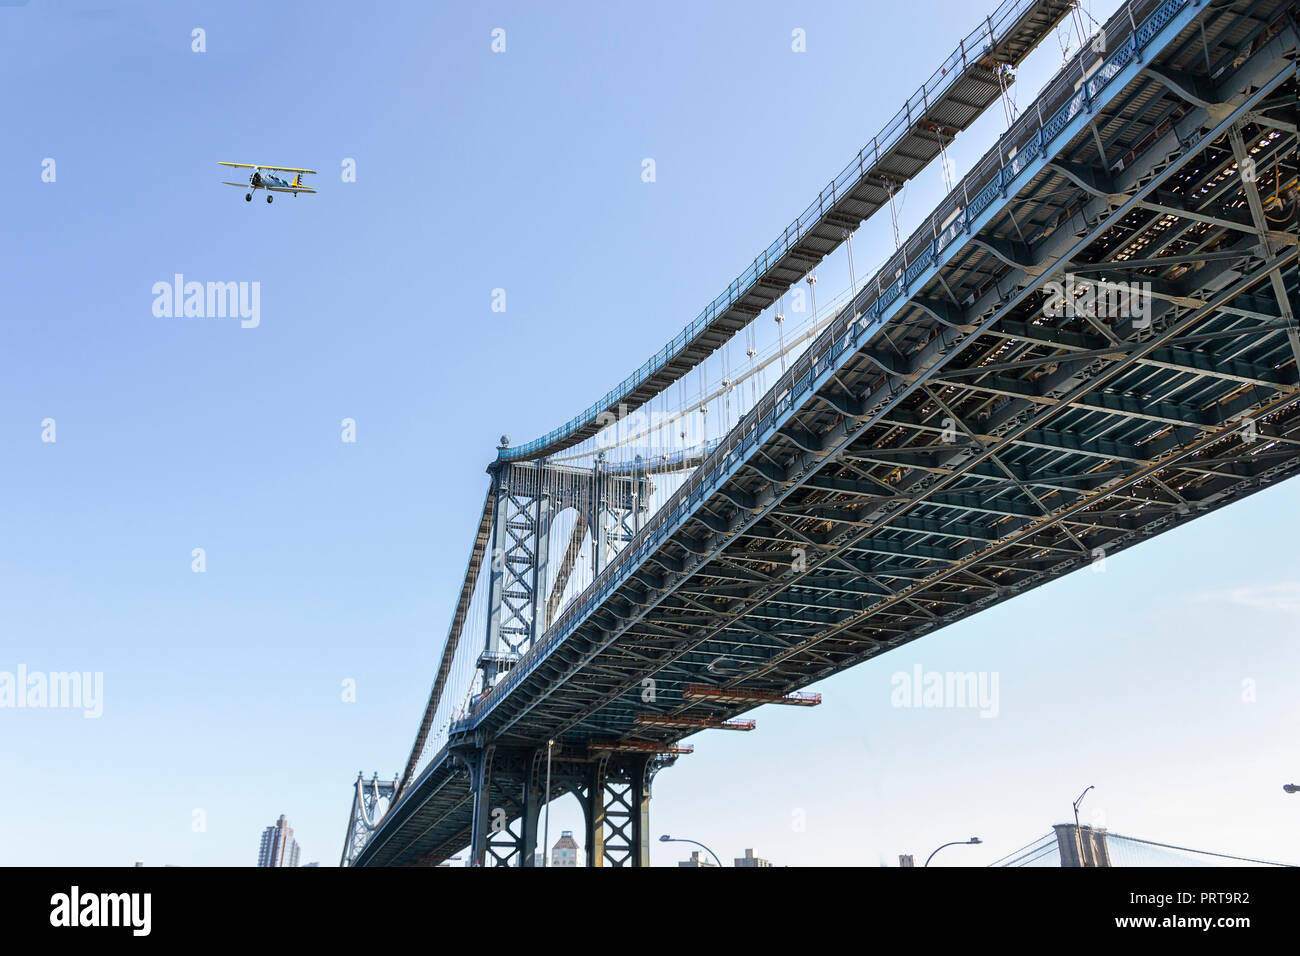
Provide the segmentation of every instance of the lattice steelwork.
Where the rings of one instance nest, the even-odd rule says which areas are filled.
[[[498,470],[494,483],[495,509],[490,567],[489,614],[485,650],[480,662],[487,686],[494,684],[497,674],[531,647],[535,633],[534,621],[538,616],[539,575],[544,580],[545,557],[548,553],[552,500],[542,488],[538,469],[511,469]]]
[[[640,842],[638,835],[635,831],[639,824],[641,802],[636,784],[629,780],[606,780],[602,789],[602,803],[597,823],[600,830],[596,845],[605,862],[610,866],[617,867],[632,865]]]
[[[485,690],[493,686],[500,674],[532,646],[559,605],[585,542],[591,552],[593,577],[618,554],[635,533],[653,486],[644,472],[610,473],[599,460],[592,469],[543,464],[495,464],[492,470],[495,506],[489,572],[488,622],[485,649],[480,661]],[[551,530],[557,516],[569,508],[576,512],[569,541],[555,574],[551,571]]]

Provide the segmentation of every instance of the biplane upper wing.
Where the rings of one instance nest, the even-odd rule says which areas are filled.
[[[308,169],[289,167],[280,167],[271,165],[259,164],[251,164],[224,162],[218,164],[233,167],[277,171],[290,172],[315,175],[316,171]]]

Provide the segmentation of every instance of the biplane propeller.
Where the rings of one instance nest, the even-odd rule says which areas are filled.
[[[266,202],[271,204],[274,192],[290,192],[296,196],[299,192],[310,194],[315,192],[314,188],[302,182],[303,175],[316,175],[315,171],[307,169],[225,162],[220,162],[219,165],[252,170],[247,185],[249,190],[244,198],[251,203],[253,191],[260,189],[268,191]],[[296,174],[291,182],[274,173],[291,173]],[[224,182],[224,184],[241,188],[246,188],[244,183]]]

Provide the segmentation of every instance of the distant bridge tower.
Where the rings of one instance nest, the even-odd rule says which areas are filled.
[[[1085,825],[1065,824],[1058,824],[1053,827],[1056,836],[1061,867],[1107,867],[1112,866],[1108,850],[1106,830]]]
[[[378,824],[391,803],[398,785],[398,777],[390,781],[380,782],[376,772],[368,783],[364,779],[363,774],[359,772],[355,782],[352,807],[340,866],[350,866],[369,840],[372,832]]]

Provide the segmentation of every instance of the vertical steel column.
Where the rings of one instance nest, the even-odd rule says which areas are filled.
[[[521,765],[524,769],[522,819],[520,827],[520,866],[529,867],[537,866],[538,833],[540,816],[550,799],[550,784],[546,774],[548,751],[546,747],[539,747],[524,755]],[[542,846],[542,853],[548,852],[548,847]]]
[[[592,574],[593,580],[598,577],[604,566],[607,543],[605,520],[606,499],[601,478],[604,461],[602,453],[597,459],[592,468],[589,527],[592,540]]]
[[[644,463],[641,455],[636,455],[633,473],[633,485],[631,505],[633,514],[632,525],[633,536],[639,532],[642,526],[642,520],[648,509],[647,492],[648,483],[644,471]]]
[[[545,800],[542,790],[535,782],[531,780],[525,783],[526,790],[523,816],[520,822],[520,866],[529,867],[536,866],[536,855],[538,843],[538,823]],[[544,846],[542,852],[548,852]]]
[[[501,616],[508,537],[507,517],[509,497],[508,466],[494,470],[493,477],[495,498],[489,562],[489,584],[486,634],[483,654],[480,665],[483,675],[485,690],[494,684],[498,673],[498,667],[495,659],[501,648]]]
[[[604,834],[605,822],[604,786],[606,766],[606,759],[600,759],[592,764],[584,794],[581,801],[584,812],[585,836],[584,841],[587,867],[604,866],[605,846]]]
[[[460,757],[468,764],[470,773],[470,789],[472,808],[471,840],[468,865],[480,867],[484,865],[491,821],[490,792],[491,766],[494,747],[477,748]]]
[[[624,865],[640,867],[650,867],[649,845],[650,835],[649,817],[650,785],[652,774],[650,769],[651,757],[641,757],[635,761],[629,769],[630,780],[628,797],[631,805],[632,820],[630,854]]]

